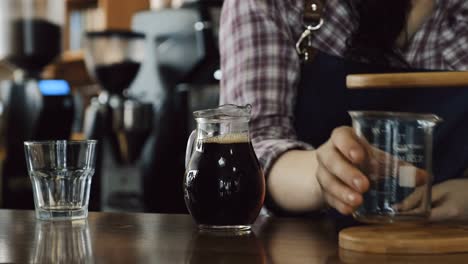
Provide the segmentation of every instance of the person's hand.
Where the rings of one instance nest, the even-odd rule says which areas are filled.
[[[435,222],[449,220],[459,221],[460,220],[468,220],[468,203],[466,202],[468,199],[468,192],[465,191],[468,189],[468,179],[458,179],[456,180],[450,180],[436,185],[432,187],[432,198],[431,202],[432,206],[430,217],[430,220]],[[424,191],[424,188],[418,189],[397,207],[399,211],[415,211],[420,210],[421,203]]]
[[[332,207],[336,209],[343,214],[351,214],[363,201],[363,195],[369,188],[369,179],[376,183],[384,177],[393,177],[388,173],[397,168],[400,183],[406,186],[415,188],[426,184],[428,179],[429,174],[424,170],[416,167],[409,163],[402,160],[371,145],[363,138],[358,137],[351,127],[341,127],[334,130],[330,139],[317,150],[317,158],[318,162],[317,173],[317,179],[321,187],[325,201]],[[409,210],[413,210],[415,206],[418,206],[421,197],[415,193],[405,206]]]
[[[336,209],[343,214],[351,214],[363,202],[363,198],[362,194],[368,190],[369,186],[369,181],[363,173],[357,167],[366,161],[366,147],[364,142],[358,138],[354,131],[351,127],[339,127],[334,130],[329,140],[316,150],[318,163],[317,174],[317,179],[322,189],[325,201],[332,207]]]
[[[432,187],[432,208],[430,218],[431,221],[458,220],[468,220],[468,191],[468,179],[459,179],[455,180],[451,180],[441,183]]]

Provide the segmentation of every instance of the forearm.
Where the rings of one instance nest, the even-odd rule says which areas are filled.
[[[316,178],[316,172],[318,165],[315,150],[291,150],[280,156],[271,169],[267,181],[267,190],[274,203],[282,209],[289,212],[296,213],[303,213],[321,209],[324,205],[321,188]]]
[[[407,44],[407,41],[412,38],[415,34],[421,27],[424,23],[431,15],[435,7],[435,0],[413,0],[412,3],[413,6],[412,9],[408,15],[407,23],[405,29],[401,33],[396,43],[401,47]]]
[[[411,36],[415,34],[424,23],[432,14],[434,10],[436,5],[435,0],[413,0],[412,3],[413,3],[413,7],[409,15],[408,20],[408,32]]]

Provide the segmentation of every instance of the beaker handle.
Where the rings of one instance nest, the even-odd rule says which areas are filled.
[[[193,151],[193,145],[195,140],[196,134],[196,130],[193,130],[190,135],[188,139],[186,150],[185,163],[185,167],[187,170]]]

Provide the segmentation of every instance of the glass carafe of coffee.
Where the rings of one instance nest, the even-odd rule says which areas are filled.
[[[265,193],[265,182],[263,174],[250,140],[248,123],[250,118],[250,106],[243,107],[232,105],[224,105],[215,109],[211,109],[193,112],[197,123],[197,129],[191,133],[187,147],[186,162],[186,171],[184,181],[184,197],[186,205],[190,213],[197,223],[199,228],[206,231],[223,231],[242,232],[250,230],[250,226],[256,219],[263,204]]]

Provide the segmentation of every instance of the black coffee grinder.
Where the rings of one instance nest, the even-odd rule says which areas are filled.
[[[130,90],[134,94],[145,93],[147,101],[152,102],[157,110],[157,117],[154,124],[154,130],[148,141],[141,166],[142,186],[146,211],[158,213],[187,213],[184,198],[183,187],[184,164],[187,139],[191,131],[196,128],[192,112],[198,110],[218,107],[220,73],[219,68],[219,57],[217,45],[217,30],[222,1],[217,0],[185,1],[183,8],[140,12],[133,17],[132,29],[145,33],[147,41],[146,49],[147,59],[142,66],[141,72],[137,77]]]
[[[6,158],[1,169],[0,186],[0,205],[5,208],[33,209],[33,199],[31,185],[26,169],[23,145],[24,140],[40,140],[69,139],[73,120],[73,101],[68,83],[62,80],[40,80],[40,73],[45,66],[50,63],[61,53],[62,27],[64,20],[64,0],[1,0],[0,5],[0,59],[14,69],[14,80],[4,80],[0,82],[0,96],[5,109],[6,149]]]
[[[129,31],[113,31],[90,32],[86,34],[85,51],[85,59],[88,70],[100,84],[103,90],[98,97],[94,98],[85,113],[84,131],[87,138],[99,140],[98,149],[98,157],[95,174],[91,191],[91,204],[96,197],[101,197],[102,210],[131,211],[142,211],[142,201],[138,183],[131,186],[136,181],[128,177],[138,177],[139,170],[137,165],[146,141],[152,130],[153,118],[153,104],[145,103],[143,99],[130,96],[127,90],[139,71],[142,62],[144,58],[145,44],[145,35]]]

